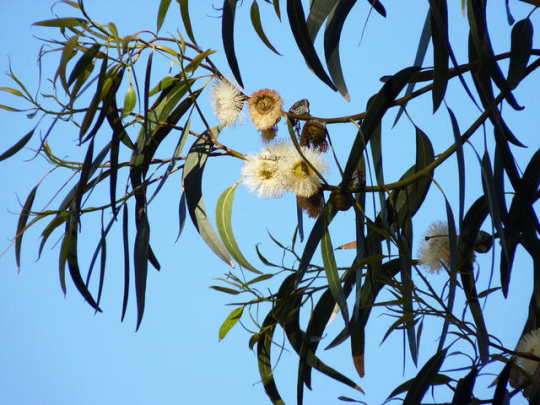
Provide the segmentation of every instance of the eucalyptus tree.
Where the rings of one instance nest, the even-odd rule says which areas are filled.
[[[356,110],[352,114],[328,117],[314,111],[325,101],[303,98],[287,105],[280,94],[279,80],[267,80],[276,86],[247,93],[243,75],[254,66],[238,62],[237,51],[245,44],[235,33],[241,2],[225,0],[219,11],[222,37],[206,45],[197,41],[196,30],[216,21],[192,19],[194,3],[178,0],[179,12],[172,11],[171,0],[159,1],[156,32],[145,31],[121,37],[115,24],[95,22],[82,1],[61,0],[70,10],[59,17],[34,23],[48,35],[41,57],[53,55],[56,64],[49,88],[36,97],[12,71],[8,72],[14,86],[0,89],[25,102],[26,108],[1,105],[4,109],[26,113],[37,124],[0,157],[4,161],[29,144],[50,162],[51,170],[68,173],[68,181],[54,190],[52,201],[44,207],[36,207],[35,198],[47,182],[47,175],[30,191],[20,213],[13,249],[20,268],[23,237],[29,228],[41,227],[40,253],[53,234],[61,234],[58,270],[63,291],[69,278],[93,310],[102,311],[101,300],[112,228],[121,228],[120,254],[126,264],[121,319],[127,311],[129,284],[136,286],[137,330],[143,320],[149,267],[161,268],[153,244],[161,243],[155,233],[150,238],[152,202],[172,176],[180,177],[179,212],[180,232],[188,217],[206,244],[230,269],[214,289],[235,296],[236,306],[218,331],[221,339],[240,321],[250,333],[249,347],[256,351],[261,381],[272,403],[284,403],[273,375],[281,372],[274,366],[282,348],[291,349],[298,357],[297,402],[302,403],[305,386],[311,389],[313,369],[358,391],[356,398],[340,397],[345,401],[362,401],[362,392],[371,390],[359,380],[370,370],[365,361],[367,329],[376,327],[371,315],[376,307],[391,318],[385,337],[401,331],[407,344],[402,353],[417,365],[417,374],[387,394],[408,404],[420,403],[430,388],[451,403],[502,403],[522,394],[532,403],[539,402],[540,302],[540,228],[535,207],[540,194],[540,155],[537,141],[527,162],[516,156],[515,150],[524,146],[506,117],[524,109],[514,94],[538,73],[540,50],[533,47],[533,24],[539,0],[506,1],[506,27],[492,26],[487,0],[462,0],[461,7],[469,29],[466,42],[454,39],[446,0],[426,1],[427,14],[411,60],[402,60],[396,72],[378,72],[381,81],[364,108],[351,99],[340,50],[344,25],[354,19],[354,6],[385,18],[393,5],[375,0],[251,1],[250,21],[264,48],[255,53],[278,52],[262,24],[268,15],[286,21],[305,64],[289,64],[291,70],[305,72],[314,83],[323,82],[329,94],[339,93]],[[280,225],[291,229],[291,244],[272,239],[282,251],[278,258],[265,257],[258,247],[240,247],[233,233],[232,216],[235,193],[242,182],[256,197],[275,200],[287,194],[295,195],[297,221]],[[516,254],[530,258],[531,267],[519,269],[534,281],[526,323],[512,326],[523,330],[521,340],[508,347],[490,332],[484,316],[494,295],[507,297]],[[414,131],[413,164],[394,181],[385,180],[383,124],[394,124],[407,119]],[[237,182],[223,191],[210,213],[203,201],[203,174],[209,161],[225,170],[233,159],[243,161]],[[224,134],[236,132],[246,111],[262,141],[259,153],[231,146]],[[77,133],[77,143],[84,156],[78,161],[66,161],[48,143],[66,123]],[[417,222],[430,190],[439,188],[444,198],[441,220],[418,232]],[[320,359],[321,343],[327,348],[348,345],[357,375],[344,375],[337,364],[327,364]],[[337,236],[330,224],[346,215],[355,240],[337,248],[354,252],[354,259],[346,263],[333,246]],[[438,123],[448,135],[445,148],[435,154],[434,136],[420,128],[434,112],[448,119]],[[440,167],[455,163],[456,203],[451,203],[437,180]],[[436,344],[428,348],[428,361],[418,364],[423,324],[441,327]],[[467,201],[465,168],[482,179],[471,204]],[[491,274],[488,282],[477,276],[481,269],[476,256],[490,252],[497,266],[481,270]],[[176,33],[159,34],[167,14],[178,13],[181,24]],[[468,123],[458,119],[451,102],[474,111],[475,119]],[[492,389],[480,376],[494,364],[498,372]],[[506,43],[493,43],[489,30],[509,31]],[[343,327],[337,334],[327,328],[335,315],[342,318]],[[87,218],[99,218],[100,232],[87,232]],[[215,64],[215,48],[223,48],[228,64]],[[80,248],[94,246],[90,260],[82,262]],[[472,139],[485,140],[482,157],[471,144]],[[424,233],[418,253],[413,250],[413,235]],[[464,159],[466,148],[472,148],[477,159]],[[459,90],[459,97],[448,97],[450,85]],[[431,274],[444,280],[440,289],[434,284]],[[285,348],[276,336],[277,330],[284,331]],[[376,29],[391,31],[382,18]],[[246,223],[237,234],[252,232]],[[336,134],[353,130],[350,139]],[[173,138],[175,148],[161,147]],[[89,281],[98,278],[96,291]]]

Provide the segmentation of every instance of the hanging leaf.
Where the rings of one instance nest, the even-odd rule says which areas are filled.
[[[438,374],[440,368],[445,358],[448,349],[445,349],[437,353],[424,365],[413,381],[403,402],[403,405],[413,405],[420,404],[423,397],[430,386],[432,385],[435,378]]]
[[[325,30],[324,39],[324,48],[326,60],[329,72],[333,82],[343,97],[348,101],[350,101],[350,97],[344,80],[339,53],[339,44],[344,23],[352,8],[356,2],[356,0],[345,0],[339,2],[329,17],[328,23]]]
[[[12,156],[22,149],[29,141],[33,135],[35,130],[35,128],[29,132],[29,133],[24,136],[14,145],[6,151],[0,155],[0,161],[4,160]]]
[[[39,184],[32,189],[27,198],[22,208],[21,213],[19,216],[15,240],[15,254],[18,270],[20,273],[20,258],[21,254],[22,240],[25,230],[26,226],[31,210]]]
[[[507,80],[509,88],[514,90],[524,77],[525,72],[532,50],[533,26],[529,19],[525,19],[516,23],[512,29],[511,42],[511,52]]]
[[[161,0],[158,12],[157,19],[157,31],[158,33],[162,26],[171,2],[171,0]]]
[[[217,138],[222,128],[221,126],[205,132],[192,146],[186,160],[183,173],[183,180],[187,206],[192,221],[200,235],[214,253],[222,260],[233,268],[235,267],[226,249],[213,229],[207,216],[202,195],[202,177],[207,158],[213,147],[211,140]]]
[[[122,119],[128,116],[133,110],[136,104],[137,99],[135,90],[134,89],[132,85],[130,84],[126,93],[124,100],[124,104],[121,117]]]
[[[232,228],[232,208],[234,199],[234,195],[237,185],[234,185],[223,192],[219,198],[216,205],[216,217],[217,229],[223,243],[232,257],[237,261],[239,265],[246,269],[258,274],[262,274],[259,270],[255,269],[245,258],[237,244]]]
[[[261,40],[270,50],[277,54],[281,56],[281,55],[274,47],[270,42],[267,37],[263,29],[261,20],[260,15],[259,7],[256,0],[252,2],[251,13],[251,19],[253,27]]]
[[[96,44],[86,50],[81,57],[77,62],[74,67],[67,82],[67,85],[70,86],[77,80],[94,60],[94,59],[98,53],[101,46],[98,44]]]
[[[243,313],[244,308],[243,306],[238,308],[237,308],[231,312],[224,322],[220,328],[219,333],[219,339],[220,341],[225,338],[228,333],[236,324],[240,319]]]
[[[190,19],[189,14],[188,0],[178,0],[180,7],[181,15],[183,23],[189,38],[196,45],[197,43],[194,37],[194,36]]]
[[[471,399],[473,398],[473,390],[478,371],[475,365],[472,365],[471,370],[465,377],[459,380],[452,400],[452,405],[459,405],[471,403]]]
[[[149,246],[150,236],[150,229],[147,216],[145,212],[143,212],[137,224],[137,230],[134,247],[134,260],[135,282],[135,287],[137,306],[137,320],[136,331],[138,330],[143,318],[145,307],[146,288],[147,282],[148,267],[150,244]]]
[[[224,48],[228,63],[235,78],[238,83],[242,88],[244,87],[237,61],[234,43],[234,29],[235,15],[237,0],[224,0],[222,19],[222,36]]]
[[[318,32],[323,23],[328,17],[337,4],[338,4],[339,0],[312,0],[311,5],[306,24],[307,24],[308,33],[312,43],[314,43]]]
[[[446,0],[430,0],[431,29],[434,57],[434,75],[432,96],[433,98],[433,112],[437,111],[445,95],[449,77],[448,68],[449,55],[448,22],[448,14]]]
[[[301,0],[287,0],[287,13],[291,29],[298,47],[305,59],[307,65],[315,74],[318,78],[333,90],[337,92],[337,89],[326,73],[318,57],[311,39],[308,32],[307,25]]]

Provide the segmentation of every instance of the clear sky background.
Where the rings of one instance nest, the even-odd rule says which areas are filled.
[[[180,175],[173,175],[149,209],[153,245],[163,270],[149,272],[145,317],[139,331],[135,334],[136,312],[133,289],[126,319],[120,323],[124,267],[120,245],[110,242],[102,314],[95,314],[70,282],[65,298],[58,283],[58,234],[50,240],[39,262],[36,257],[41,227],[25,234],[21,272],[17,274],[13,248],[0,258],[0,404],[151,404],[251,404],[268,402],[258,375],[256,354],[248,349],[249,335],[238,324],[222,342],[218,342],[218,329],[232,308],[225,305],[237,300],[208,288],[229,270],[204,244],[189,221],[177,244]],[[309,98],[314,115],[328,117],[363,112],[367,101],[381,86],[379,79],[412,64],[428,6],[426,1],[415,0],[404,2],[386,1],[388,18],[371,13],[363,37],[362,32],[369,11],[368,2],[360,2],[353,10],[342,36],[342,62],[352,101],[348,103],[316,79],[305,66],[289,32],[283,3],[283,23],[279,25],[268,4],[260,4],[268,36],[284,57],[272,54],[258,39],[249,22],[249,1],[242,5],[237,12],[237,53],[247,95],[264,87],[280,92],[287,108],[299,99]],[[306,404],[334,404],[341,395],[380,404],[403,378],[402,335],[397,333],[378,346],[392,321],[375,310],[368,326],[366,378],[357,378],[347,344],[320,354],[332,366],[357,381],[367,393],[365,397],[344,386],[314,374],[314,393],[306,392]],[[56,31],[31,27],[34,21],[75,14],[74,10],[62,4],[50,11],[53,1],[29,0],[22,2],[2,2],[0,17],[0,71],[7,71],[9,66],[33,93],[37,88],[37,55],[41,44],[35,37],[56,37]],[[248,259],[265,272],[271,272],[256,259],[255,243],[268,258],[281,261],[281,253],[271,241],[267,232],[289,246],[296,223],[296,205],[292,195],[279,200],[261,201],[240,186],[233,210],[233,224],[238,242]],[[21,203],[50,166],[28,149],[0,164],[3,192],[0,208],[0,251],[8,248],[14,235]],[[518,253],[507,302],[499,294],[489,298],[486,315],[487,328],[511,348],[518,342],[527,314],[532,278],[531,263]],[[87,1],[87,10],[99,23],[115,22],[122,37],[143,30],[155,30],[158,1],[94,1]],[[516,136],[530,148],[517,152],[518,162],[527,162],[538,147],[540,78],[532,76],[516,92],[517,101],[528,107],[521,113],[505,107],[505,115]],[[414,128],[404,117],[393,130],[389,118],[382,125],[386,180],[397,180],[414,161]],[[190,2],[195,33],[201,47],[220,50],[212,60],[226,74],[230,74],[221,47],[219,13],[210,2]],[[412,118],[431,137],[436,153],[444,151],[453,140],[448,117],[443,108],[432,117],[430,94],[409,105]],[[212,214],[219,194],[240,179],[241,161],[210,161],[203,181],[207,211]],[[7,149],[36,124],[20,114],[0,112],[0,152]],[[245,125],[224,131],[219,140],[244,153],[260,151],[261,141],[255,128],[246,120]],[[431,222],[445,218],[442,194],[432,186],[428,200],[415,220],[415,253],[422,233]],[[275,374],[286,403],[295,403],[297,356],[286,350]],[[466,62],[467,24],[457,0],[449,4],[451,34],[459,62]],[[457,116],[463,131],[478,115],[456,80],[450,84],[447,101]],[[53,151],[69,160],[82,159],[75,147],[78,131],[66,124],[59,127],[50,140]],[[501,0],[488,11],[496,52],[508,49],[510,32]],[[434,174],[457,214],[457,170],[453,158]],[[354,213],[348,211],[337,218],[331,229],[335,247],[354,240]],[[474,152],[467,146],[467,208],[481,194],[480,176]],[[356,130],[352,124],[329,128],[343,165]],[[420,351],[420,366],[434,353],[441,325],[435,321],[425,328]],[[40,188],[35,207],[44,206],[64,177],[57,173]],[[175,1],[160,34],[182,27]],[[478,258],[481,285],[487,286],[492,258],[490,254]],[[87,263],[98,239],[89,237],[80,246]],[[48,56],[43,67],[43,78],[54,75],[56,56]],[[511,0],[515,19],[524,18],[530,7]],[[343,326],[337,318],[324,340],[329,343]],[[346,266],[353,260],[353,252],[336,252],[339,263]],[[177,139],[172,139],[161,148],[162,157],[170,157]],[[168,74],[168,63],[154,70],[154,81]],[[483,137],[477,133],[472,143],[483,153]],[[12,104],[15,98],[0,92],[0,104]],[[200,97],[213,124],[208,96]],[[0,87],[14,85],[7,76],[1,75]],[[417,372],[406,357],[408,379]],[[487,376],[476,385],[488,386],[494,376]],[[492,147],[492,130],[487,126],[488,149]],[[329,181],[337,180],[339,173],[334,166]],[[312,220],[305,219],[306,233],[311,229]],[[431,277],[437,289],[445,282]],[[137,71],[141,83],[144,75],[142,64]],[[281,123],[280,136],[287,137],[285,125]],[[501,251],[496,243],[495,268]],[[38,147],[37,137],[29,148]],[[429,52],[425,66],[431,65]],[[493,282],[498,286],[498,270]],[[498,372],[500,364],[489,369]]]

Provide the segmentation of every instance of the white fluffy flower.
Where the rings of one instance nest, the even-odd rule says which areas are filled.
[[[214,84],[211,90],[211,104],[215,115],[219,122],[229,127],[233,126],[242,121],[243,118],[242,113],[245,97],[237,87],[225,79],[217,79]]]
[[[521,357],[517,357],[510,375],[510,384],[515,388],[521,388],[528,385],[529,380],[526,376],[532,379],[539,364],[539,362],[534,360]],[[540,329],[535,329],[522,337],[517,346],[515,351],[534,355],[540,358]],[[524,391],[524,395],[528,397],[527,392]]]
[[[424,236],[421,242],[418,254],[420,264],[427,268],[428,272],[433,273],[439,273],[443,267],[450,268],[450,245],[448,228],[446,222],[439,221],[431,224]]]
[[[323,155],[305,147],[301,147],[302,154],[309,162],[309,164],[305,161],[292,144],[289,144],[288,149],[284,158],[282,167],[288,186],[293,193],[300,197],[311,197],[319,191],[320,187],[320,180],[319,176],[313,169],[313,168],[321,175],[328,171],[328,167]]]
[[[260,198],[280,198],[288,189],[278,163],[278,159],[269,153],[263,153],[259,155],[248,157],[242,169],[242,173],[245,177],[244,183],[250,192],[256,194]]]

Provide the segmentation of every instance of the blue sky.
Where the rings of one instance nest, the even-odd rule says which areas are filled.
[[[194,404],[247,404],[268,402],[259,380],[255,353],[248,350],[249,335],[238,324],[222,342],[218,342],[218,329],[232,308],[225,305],[236,300],[208,288],[229,270],[204,244],[189,222],[178,243],[174,243],[178,230],[177,209],[182,185],[178,175],[171,178],[149,209],[153,246],[162,266],[161,272],[150,271],[145,316],[140,330],[135,334],[136,314],[133,289],[125,321],[120,323],[123,274],[122,250],[111,241],[102,307],[105,313],[95,315],[71,283],[65,298],[58,283],[58,236],[52,238],[38,262],[39,226],[24,236],[22,269],[18,275],[12,248],[0,260],[0,402],[7,404],[189,403]],[[379,76],[394,73],[412,63],[427,8],[427,1],[387,3],[388,19],[372,14],[360,42],[368,7],[361,3],[354,9],[343,34],[342,53],[344,72],[353,99],[349,104],[316,79],[304,65],[285,21],[279,26],[271,10],[262,16],[270,39],[284,57],[274,55],[264,47],[249,24],[249,3],[238,9],[237,52],[247,94],[262,88],[272,88],[281,93],[287,107],[299,99],[309,98],[314,116],[341,116],[363,111],[367,100],[381,87]],[[320,354],[324,360],[359,383],[367,393],[366,397],[316,374],[313,393],[306,392],[306,403],[336,403],[340,394],[380,404],[402,379],[402,336],[397,332],[379,347],[390,321],[377,309],[369,324],[366,378],[356,378],[347,344]],[[266,272],[254,252],[255,243],[269,257],[279,262],[281,255],[266,233],[289,245],[297,220],[293,195],[279,200],[259,200],[240,186],[233,211],[233,224],[239,244],[250,261]],[[32,22],[52,18],[49,1],[6,2],[0,17],[0,69],[6,72],[10,59],[13,71],[32,91],[37,88],[37,58],[40,42],[31,36],[52,37],[52,31],[30,27]],[[29,149],[0,164],[4,187],[0,216],[0,251],[9,246],[15,232],[20,203],[49,167]],[[530,262],[518,255],[508,301],[490,297],[486,319],[489,329],[510,347],[517,343],[526,317],[531,283]],[[95,1],[87,3],[88,12],[103,24],[113,20],[122,36],[155,28],[158,2]],[[504,111],[517,137],[530,147],[515,155],[526,162],[538,147],[539,109],[536,89],[540,88],[540,78],[532,76],[516,93],[517,100],[528,107],[522,112]],[[386,179],[395,181],[414,161],[414,128],[404,117],[393,130],[390,113],[382,128]],[[409,106],[412,118],[431,138],[437,154],[446,149],[453,138],[444,108],[431,117],[430,95]],[[212,213],[219,194],[240,179],[241,161],[210,161],[203,182],[207,210]],[[221,49],[219,13],[209,3],[192,7],[195,34],[202,48]],[[223,131],[220,140],[243,153],[258,152],[262,144],[255,128],[247,120],[243,126]],[[428,224],[445,217],[443,196],[434,186],[415,222],[415,247]],[[3,134],[0,138],[0,152],[8,148],[35,125],[21,114],[0,112]],[[297,357],[286,350],[275,374],[286,403],[295,403]],[[458,60],[466,62],[467,24],[456,1],[448,9]],[[453,81],[446,99],[464,129],[478,116],[470,102],[463,103],[463,90]],[[75,150],[77,132],[65,124],[54,134],[50,144],[60,156],[80,160],[82,152]],[[508,49],[510,27],[506,23],[503,1],[490,9],[496,52]],[[457,213],[456,163],[452,159],[434,175]],[[334,246],[354,240],[354,214],[349,212],[342,214],[331,227]],[[480,195],[480,174],[471,147],[467,149],[467,207]],[[352,124],[329,129],[343,164],[356,131]],[[419,364],[423,364],[434,352],[440,325],[434,322],[424,333]],[[65,177],[55,172],[39,190],[36,206],[44,205]],[[161,34],[178,29],[180,18],[174,1]],[[492,258],[490,254],[478,258],[481,285],[487,285]],[[48,57],[44,66],[44,78],[54,74],[56,59]],[[229,71],[222,51],[212,58],[227,76]],[[523,18],[529,8],[512,2],[515,19]],[[353,261],[352,252],[338,252],[337,259],[343,266]],[[328,342],[342,329],[338,318],[328,330]],[[74,14],[69,7],[60,5],[53,9],[57,15]],[[163,63],[161,71],[155,71],[155,81],[168,74],[169,64]],[[478,133],[472,143],[483,153],[483,137]],[[91,255],[96,242],[81,246],[86,257]],[[214,124],[207,95],[200,99]],[[14,99],[2,92],[0,104],[10,104]],[[13,85],[7,76],[0,76],[0,87]],[[163,157],[175,145],[176,139],[163,146]],[[416,373],[407,357],[407,376]],[[329,179],[337,181],[339,173],[334,166]],[[490,375],[482,380],[484,388],[494,378]],[[444,282],[432,277],[435,287],[440,288]],[[282,122],[279,136],[287,136]],[[142,65],[136,72],[143,81]],[[313,222],[306,219],[306,231]],[[498,364],[489,371],[501,370]]]

